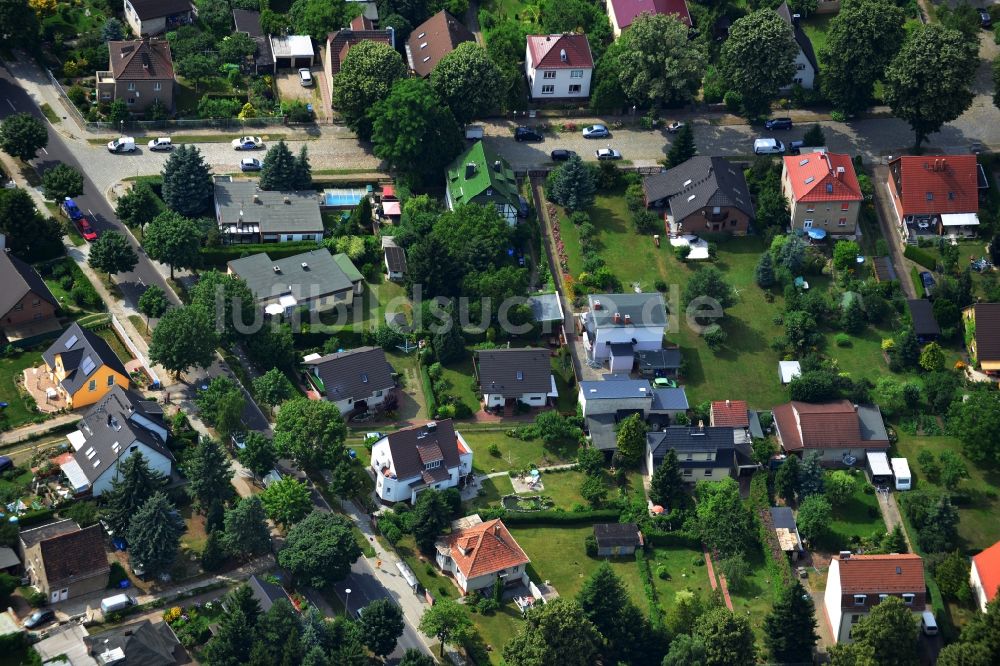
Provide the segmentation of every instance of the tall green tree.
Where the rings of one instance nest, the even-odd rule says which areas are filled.
[[[90,267],[107,274],[110,278],[113,274],[132,271],[138,263],[138,256],[126,237],[117,231],[111,230],[104,233],[91,245],[88,260]]]
[[[563,596],[551,602],[531,609],[527,613],[525,624],[516,635],[510,638],[503,649],[503,661],[510,666],[544,666],[557,663],[567,666],[589,666],[594,663],[600,650],[601,636],[594,624],[586,617],[579,603]]]
[[[807,131],[803,137],[804,145],[812,147],[817,147],[826,146],[827,143],[825,134],[822,128],[818,123],[814,123]]]
[[[292,184],[294,190],[306,190],[310,188],[312,184],[312,178],[311,167],[308,156],[308,151],[307,147],[303,145],[300,149],[299,153],[295,160],[293,167],[294,177]]]
[[[271,546],[270,530],[267,526],[265,512],[259,496],[254,495],[239,500],[232,509],[226,511],[224,521],[224,529],[221,539],[225,550],[235,556],[243,557],[262,554],[268,552]]]
[[[0,149],[12,156],[26,162],[34,158],[38,151],[46,147],[48,142],[48,134],[45,125],[31,114],[25,113],[17,113],[5,118],[0,124]],[[0,9],[0,15],[4,14]]]
[[[912,612],[899,597],[890,596],[879,603],[852,628],[852,643],[840,644],[831,649],[833,663],[852,663],[851,658],[855,659],[854,663],[864,663],[859,659],[869,658],[881,666],[912,666],[919,663],[918,650],[919,646],[917,625]]]
[[[991,654],[989,649],[985,644],[960,642],[944,646],[938,654],[936,666],[991,666],[997,662]]]
[[[833,506],[841,507],[850,501],[858,487],[858,481],[852,473],[844,470],[838,470],[831,473],[827,479],[825,485],[825,491],[826,497]]]
[[[499,107],[503,81],[501,70],[490,58],[485,48],[474,42],[464,42],[442,58],[434,68],[430,78],[431,85],[438,98],[450,108],[456,121],[463,125],[475,118],[483,116]]]
[[[197,281],[189,291],[189,301],[192,307],[200,307],[212,315],[222,343],[232,344],[247,331],[255,328],[257,313],[257,300],[244,279],[216,270],[202,271]]]
[[[200,91],[200,84],[213,76],[218,72],[220,61],[217,55],[208,53],[191,53],[176,60],[175,67],[177,74],[195,83],[195,92]]]
[[[444,657],[444,644],[461,645],[475,634],[475,630],[466,608],[451,599],[444,598],[439,600],[424,612],[419,624],[420,631],[426,635],[437,638],[440,643],[441,657]]]
[[[676,167],[690,159],[697,154],[697,149],[694,138],[692,126],[690,123],[685,123],[677,132],[669,148],[666,160],[666,167],[669,169]]]
[[[673,449],[669,449],[661,463],[652,474],[650,482],[650,499],[654,504],[663,506],[671,511],[683,502],[686,495],[680,468],[676,453]]]
[[[643,660],[645,649],[655,642],[649,634],[650,629],[643,615],[632,601],[622,581],[605,561],[588,578],[577,597],[584,615],[596,628],[607,644],[601,651],[611,662],[632,664],[639,663]]]
[[[126,534],[129,546],[129,557],[133,568],[141,565],[147,575],[154,576],[169,570],[174,561],[181,536],[184,532],[184,524],[177,511],[163,492],[157,492],[140,506],[130,521]]]
[[[634,414],[627,417],[620,422],[616,436],[617,452],[625,466],[632,467],[638,465],[642,458],[646,445],[646,435],[648,429],[640,414]]]
[[[248,586],[242,585],[225,598],[226,613],[222,617],[217,631],[205,647],[204,654],[205,663],[221,666],[236,666],[249,662],[252,643],[246,637],[255,630],[260,618],[260,608],[258,603],[249,592]]]
[[[228,437],[243,428],[240,422],[245,402],[242,390],[234,381],[225,376],[217,376],[212,379],[204,390],[200,390],[195,398],[195,402],[203,421],[212,426],[224,437]]]
[[[420,493],[412,513],[412,530],[417,544],[423,552],[429,553],[433,552],[435,542],[452,518],[446,502],[441,492],[431,489]]]
[[[278,554],[278,563],[289,570],[298,583],[320,588],[343,579],[348,573],[352,564],[362,555],[353,533],[350,520],[340,515],[321,511],[314,511],[289,530],[284,547]]]
[[[719,482],[700,481],[696,486],[695,494],[698,500],[696,507],[696,524],[698,532],[707,547],[724,558],[744,556],[752,552],[757,543],[753,516],[749,509],[741,500],[736,482],[729,477]]]
[[[234,490],[232,484],[233,473],[223,449],[217,441],[208,437],[201,437],[199,442],[185,459],[185,471],[188,478],[187,493],[196,501],[203,513],[214,501],[227,501],[232,495]]]
[[[121,460],[113,480],[111,489],[104,494],[104,518],[116,535],[125,535],[133,517],[144,503],[166,484],[166,478],[150,468],[147,459],[139,451]]]
[[[640,14],[620,38],[625,42],[624,51],[619,57],[618,81],[626,97],[644,107],[656,107],[671,104],[679,104],[691,101],[699,89],[708,61],[707,54],[702,41],[689,39],[689,28],[673,14]]]
[[[287,376],[279,368],[273,368],[253,380],[253,393],[258,402],[273,409],[291,397],[294,393],[294,388]]]
[[[345,27],[360,10],[345,2],[329,2],[325,0],[295,0],[292,4],[287,15],[296,34],[310,35],[315,41],[324,41],[329,33]]]
[[[184,307],[176,307],[169,310],[163,315],[153,333],[149,349],[150,360],[178,376],[192,367],[207,367],[213,362],[217,341],[217,336],[210,317],[200,308]]]
[[[211,172],[198,148],[191,145],[183,144],[174,149],[165,164],[162,173],[162,191],[163,199],[169,209],[186,217],[194,217],[209,209],[214,191]]]
[[[158,214],[157,197],[148,183],[143,181],[134,184],[132,188],[118,199],[116,210],[116,215],[122,222],[131,227],[139,227],[140,232],[144,231],[146,225],[152,221]]]
[[[67,197],[80,196],[83,192],[84,185],[82,174],[66,164],[60,163],[44,172],[42,176],[43,187],[46,198],[60,203]]]
[[[802,499],[811,495],[823,494],[825,491],[825,484],[820,453],[815,450],[806,455],[800,467],[799,476],[799,492]]]
[[[748,117],[757,118],[767,114],[770,102],[778,93],[780,89],[792,80],[795,70],[794,61],[798,52],[798,48],[787,25],[773,9],[760,9],[734,21],[721,51],[719,69],[730,89],[740,94],[744,110]]]
[[[596,180],[593,170],[583,163],[579,156],[574,155],[561,166],[550,173],[546,185],[546,195],[548,199],[564,207],[570,211],[578,211],[586,209],[593,205],[596,191]]]
[[[27,48],[37,45],[39,29],[39,24],[37,16],[27,0],[1,0],[0,5],[0,40],[6,48]]]
[[[304,398],[296,398],[285,403],[278,415],[274,429],[275,433],[274,439],[275,447],[279,455],[290,457],[301,468],[310,471],[333,467],[345,455],[343,442],[346,436],[346,428],[343,418],[335,405],[325,401],[315,401]]]
[[[775,475],[774,486],[775,493],[784,500],[787,505],[791,505],[794,501],[796,496],[799,492],[800,486],[800,467],[797,456],[792,455],[786,458],[779,468]]]
[[[256,478],[261,479],[273,469],[277,459],[277,454],[272,440],[255,431],[247,432],[244,442],[244,448],[238,451],[238,461],[252,472]]]
[[[1000,440],[995,435],[1000,429],[1000,392],[978,390],[971,393],[967,399],[954,401],[948,413],[947,427],[949,433],[961,440],[964,454],[973,462],[995,464],[1000,463]]]
[[[958,31],[948,29],[938,24],[918,25],[908,33],[899,52],[886,69],[884,81],[886,103],[892,108],[893,114],[909,124],[915,135],[915,147],[918,151],[922,143],[945,124],[959,117],[972,104],[973,94],[971,86],[978,63],[978,42],[969,40]]]
[[[271,482],[260,496],[264,509],[269,517],[287,528],[304,519],[313,507],[310,491],[306,485],[290,476]]]
[[[670,642],[670,648],[662,662],[662,666],[707,666],[707,650],[704,642],[701,638],[687,634],[677,634]]]
[[[64,251],[61,239],[65,232],[61,224],[53,218],[46,218],[40,214],[28,192],[21,188],[4,189],[0,189],[0,232],[5,234],[7,241],[7,248],[21,259],[30,262],[42,261],[62,255]]]
[[[887,67],[905,38],[904,22],[905,16],[903,9],[889,0],[860,0],[855,2],[844,3],[839,13],[830,21],[826,44],[819,54],[822,65],[820,80],[822,91],[835,107],[850,116],[860,113],[871,104],[874,86],[883,77]],[[807,141],[806,145],[826,145],[811,143]]]
[[[199,264],[201,241],[199,231],[195,222],[174,211],[164,211],[152,220],[144,234],[143,247],[150,258],[167,264],[170,269],[170,279],[174,278],[174,268],[193,268]]]
[[[712,265],[698,269],[690,278],[684,290],[684,303],[689,304],[696,299],[703,297],[713,299],[723,308],[732,306],[734,302],[734,297],[732,288],[725,280],[722,273]]]
[[[296,189],[295,158],[283,140],[279,140],[268,149],[261,168],[259,185],[262,190],[279,191],[292,191]]]
[[[435,666],[435,662],[433,658],[414,648],[407,648],[398,666]]]
[[[340,112],[349,126],[365,141],[372,137],[372,123],[369,116],[369,109],[388,96],[393,84],[406,76],[406,68],[399,53],[387,44],[365,40],[351,48],[333,82],[333,104]]]
[[[149,318],[161,318],[166,312],[170,304],[165,292],[161,288],[156,285],[149,285],[143,292],[137,304],[138,311],[146,316],[146,326],[147,334],[149,331]]]
[[[702,640],[706,648],[705,666],[749,666],[755,663],[755,647],[753,633],[748,620],[742,616],[736,616],[726,608],[721,606],[710,609],[695,622],[694,636]]]
[[[774,603],[771,611],[764,619],[764,642],[773,660],[779,663],[808,663],[812,661],[814,648],[818,638],[813,600],[797,580],[790,585],[783,587]]]
[[[384,658],[394,650],[398,640],[404,631],[404,621],[401,608],[393,601],[389,599],[380,599],[370,603],[361,610],[360,622],[366,645],[376,656]]]

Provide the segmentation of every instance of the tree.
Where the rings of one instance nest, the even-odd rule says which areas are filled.
[[[404,653],[402,658],[397,666],[436,666],[433,658],[414,648],[408,648]]]
[[[813,403],[825,402],[840,397],[840,391],[837,385],[833,374],[823,370],[805,371],[789,384],[791,399],[797,401]],[[815,321],[805,313],[799,312],[785,314],[786,324],[786,333],[794,331],[798,333],[811,327],[815,328]],[[790,340],[797,349],[802,347],[801,341],[812,338],[796,338]],[[796,315],[791,321],[803,324],[794,328],[789,327],[789,315]]]
[[[181,58],[175,61],[175,67],[177,74],[184,78],[192,81],[195,85],[195,92],[198,92],[200,88],[200,83],[214,76],[217,72],[220,64],[217,56],[204,53],[192,53]]]
[[[904,605],[900,597],[890,596],[879,603],[852,628],[853,643],[839,645],[832,651],[834,655],[834,663],[838,663],[839,653],[857,657],[868,656],[881,666],[910,666],[918,663],[918,631],[911,609]]]
[[[438,174],[462,151],[462,136],[457,123],[449,108],[442,105],[429,84],[420,77],[396,81],[385,98],[377,101],[369,114],[374,155],[383,159],[393,168],[426,178]],[[480,48],[471,42],[467,42],[475,48]]]
[[[293,395],[294,388],[286,375],[279,368],[273,368],[253,380],[253,392],[258,402],[272,408],[276,407]]]
[[[857,490],[858,483],[854,476],[849,472],[842,470],[837,470],[830,474],[825,483],[825,494],[831,505],[836,506],[842,506],[848,502]]]
[[[704,642],[701,638],[685,634],[677,634],[670,642],[670,649],[664,658],[661,666],[707,666],[707,650]]]
[[[943,370],[946,362],[945,355],[939,344],[935,342],[931,342],[924,347],[921,352],[919,366],[928,372],[935,372]]]
[[[161,288],[156,285],[148,285],[141,295],[137,305],[138,310],[146,316],[146,328],[148,334],[149,328],[149,318],[161,318],[167,310],[170,304],[165,292]]]
[[[676,453],[672,448],[668,450],[663,460],[651,476],[649,493],[650,499],[655,505],[660,505],[671,511],[677,506],[683,503],[686,494],[679,464]]]
[[[971,86],[978,63],[978,42],[966,39],[960,32],[948,29],[939,24],[919,25],[908,34],[899,51],[886,70],[884,81],[884,96],[894,115],[907,122],[915,134],[915,148],[919,150],[921,144],[933,133],[939,131],[942,125],[957,118],[971,105],[973,97]]]
[[[437,327],[438,331],[433,334],[432,345],[438,362],[443,365],[461,360],[466,355],[465,342],[462,332],[462,328],[455,311],[454,305],[450,303],[446,309],[448,319]]]
[[[584,479],[580,487],[580,494],[583,499],[589,503],[592,508],[596,509],[601,507],[607,497],[608,489],[602,477],[588,475]]]
[[[334,466],[345,454],[343,445],[346,434],[346,427],[343,419],[335,404],[324,401],[315,401],[304,398],[296,398],[285,403],[278,415],[274,430],[275,434],[274,439],[275,447],[279,455],[292,458],[300,468],[310,471],[316,471]]]
[[[420,631],[426,635],[437,638],[441,644],[441,657],[444,657],[444,650],[445,644],[459,645],[463,644],[474,635],[475,631],[471,620],[465,607],[448,598],[444,598],[437,601],[424,612],[419,624]]]
[[[0,149],[12,156],[26,162],[35,157],[38,151],[46,147],[48,142],[48,134],[45,125],[31,114],[25,113],[16,113],[4,119],[0,125]],[[4,5],[0,5],[0,16],[3,12]]]
[[[268,516],[276,522],[287,528],[303,520],[309,513],[312,508],[312,501],[310,492],[307,486],[296,479],[289,476],[270,483],[260,495],[263,506]]]
[[[162,191],[163,199],[169,209],[186,217],[194,217],[206,211],[210,206],[214,190],[211,172],[200,151],[196,146],[183,144],[174,149],[165,164],[162,173]],[[197,238],[196,234],[192,234],[192,238]]]
[[[906,36],[903,26],[905,18],[904,10],[889,0],[866,0],[849,3],[831,20],[826,44],[820,53],[820,60],[823,64],[820,81],[823,93],[835,107],[851,117],[870,106],[875,82],[882,79],[886,68]],[[825,145],[806,141],[806,145]]]
[[[916,366],[919,361],[920,349],[918,340],[913,330],[912,326],[905,326],[895,339],[895,344],[890,352],[895,358],[899,365],[904,368],[910,368]]]
[[[950,491],[956,490],[958,486],[963,479],[969,478],[969,474],[965,464],[961,457],[953,451],[945,450],[940,453],[939,458],[941,464],[940,473],[940,480],[942,485]]]
[[[586,617],[579,603],[567,598],[561,597],[549,603],[530,609],[527,614],[525,624],[518,633],[509,640],[503,649],[503,661],[510,666],[544,666],[557,663],[567,666],[589,666],[594,663],[600,649],[600,635],[592,622]]]
[[[848,333],[856,334],[861,332],[865,328],[866,324],[864,309],[861,303],[861,299],[855,294],[847,302],[841,314],[841,327]]]
[[[733,294],[731,286],[725,282],[723,275],[717,268],[710,266],[698,269],[690,278],[684,292],[684,303],[689,306],[695,299],[703,297],[716,301],[722,308],[733,306]]]
[[[150,468],[146,458],[138,452],[121,460],[116,474],[112,481],[112,488],[104,494],[105,504],[104,518],[114,532],[119,535],[125,534],[133,517],[144,503],[166,484],[166,478]]]
[[[773,260],[770,252],[764,252],[755,269],[755,278],[758,285],[763,289],[767,289],[774,286],[776,282],[776,278],[774,270]]]
[[[254,474],[255,478],[263,478],[274,466],[277,460],[277,454],[272,440],[255,431],[251,431],[246,434],[243,448],[239,450],[237,455],[239,462]]]
[[[261,168],[259,185],[262,190],[281,191],[292,191],[296,189],[295,158],[283,140],[279,140],[268,149]]]
[[[595,570],[584,584],[577,598],[584,615],[594,626],[607,643],[607,650],[601,650],[610,659],[617,663],[639,663],[637,652],[649,638],[649,629],[642,614],[631,600],[628,592],[620,578],[612,570],[609,563],[605,561]]]
[[[119,98],[113,101],[110,106],[107,115],[107,122],[113,127],[117,127],[121,128],[125,123],[131,119],[131,114],[129,111],[124,99]]]
[[[742,502],[736,482],[730,478],[726,478],[719,482],[700,481],[696,486],[695,494],[698,500],[696,507],[696,525],[698,533],[709,549],[723,558],[749,555],[756,544],[756,531],[752,514],[747,506]]]
[[[952,503],[949,496],[933,492],[917,490],[907,493],[902,499],[902,508],[917,532],[917,543],[925,552],[945,552],[954,549],[958,541],[958,525],[960,518],[958,511]]]
[[[503,77],[500,69],[489,56],[486,50],[473,41],[460,43],[454,50],[443,57],[433,69],[430,79],[431,86],[439,99],[450,108],[455,119],[461,125],[466,124],[473,119],[498,109],[503,88]]]
[[[833,265],[838,271],[845,272],[849,272],[853,274],[854,270],[857,265],[856,259],[861,252],[857,242],[845,240],[838,240],[834,246],[833,259]]]
[[[195,222],[173,211],[165,211],[154,218],[144,235],[143,247],[150,258],[167,264],[170,269],[170,279],[174,279],[174,268],[193,268],[199,263],[201,242],[198,229]]]
[[[743,108],[748,117],[755,118],[767,113],[770,100],[777,95],[780,89],[792,80],[795,70],[794,61],[798,52],[798,48],[787,25],[775,11],[770,9],[761,9],[735,21],[721,50],[719,68],[730,89],[741,95]]]
[[[666,166],[668,169],[676,167],[690,159],[697,154],[697,149],[695,143],[692,126],[690,123],[685,123],[677,132],[670,146],[666,160]]]
[[[248,59],[253,57],[257,48],[256,42],[248,33],[242,32],[236,32],[227,36],[219,42],[218,47],[219,56],[225,62],[239,65]]]
[[[348,573],[353,562],[362,554],[353,533],[350,520],[340,515],[315,510],[289,530],[285,546],[278,554],[278,561],[281,566],[287,568],[298,582],[317,588],[323,587],[343,579]]]
[[[936,666],[992,666],[995,662],[988,647],[984,644],[978,643],[959,642],[944,646],[938,654]]]
[[[67,197],[74,197],[83,193],[83,176],[79,172],[65,164],[61,163],[44,172],[42,176],[42,181],[45,197],[56,202],[61,202]]]
[[[154,576],[166,571],[172,566],[184,527],[183,521],[175,508],[164,493],[156,492],[140,506],[130,521],[126,534],[129,546],[129,556],[133,567],[142,567],[147,575]]]
[[[449,522],[451,517],[442,493],[431,488],[418,495],[416,504],[412,512],[412,529],[416,543],[424,553],[429,553],[433,552],[435,542]]]
[[[593,170],[583,163],[579,156],[573,155],[570,159],[550,174],[546,184],[546,194],[548,199],[564,207],[571,212],[584,210],[593,205],[596,188],[596,184]]]
[[[954,599],[966,604],[972,597],[969,581],[970,575],[970,568],[969,559],[955,550],[938,563],[934,569],[934,578],[938,585],[942,594],[947,598]]]
[[[88,262],[91,267],[110,276],[116,273],[133,271],[138,262],[138,256],[128,240],[119,232],[111,230],[104,233],[91,245]]]
[[[617,453],[621,459],[624,466],[633,467],[639,464],[645,450],[646,442],[647,427],[640,414],[633,414],[620,421],[616,435]]]
[[[557,443],[578,440],[581,431],[556,410],[547,410],[536,415],[534,425],[544,443],[548,445]]]
[[[832,507],[824,495],[814,494],[806,497],[801,503],[796,518],[796,524],[801,535],[812,543],[821,543],[828,533],[830,524],[832,520]]]
[[[296,0],[289,9],[288,16],[296,34],[304,34],[309,35],[317,41],[324,41],[328,34],[342,28],[348,24],[353,15],[354,10],[350,9],[346,3],[332,3],[325,0]]]
[[[996,464],[1000,462],[1000,439],[995,436],[1000,430],[1000,392],[979,390],[971,393],[967,399],[955,401],[949,410],[947,425],[949,434],[958,437],[963,445],[963,451],[972,462]]]
[[[236,556],[258,555],[268,552],[271,546],[271,539],[262,502],[259,496],[254,495],[239,500],[232,509],[226,511],[224,521],[224,530],[221,537],[223,545],[226,551]]]
[[[195,402],[204,421],[215,428],[222,436],[226,438],[243,428],[241,421],[245,400],[241,389],[234,381],[224,376],[217,376],[212,379],[204,390],[199,391],[196,397]]]
[[[637,17],[621,38],[626,42],[618,59],[618,82],[628,99],[644,107],[653,107],[682,104],[691,101],[699,89],[708,60],[707,54],[701,41],[689,39],[689,28],[675,16],[664,14],[648,14]]]
[[[908,553],[908,548],[905,535],[902,528],[901,524],[897,523],[893,530],[887,532],[880,545],[882,552],[890,554],[895,553]]]
[[[703,614],[695,623],[694,636],[702,640],[706,649],[705,666],[749,666],[755,663],[755,650],[753,633],[748,620],[744,617],[735,615],[724,607],[715,607]]]
[[[189,301],[192,307],[199,307],[213,315],[216,329],[223,344],[233,344],[250,327],[256,323],[257,303],[255,296],[244,279],[217,270],[203,271],[194,286],[189,289]]]
[[[219,627],[214,636],[205,647],[205,663],[216,665],[234,666],[248,662],[253,642],[246,638],[258,627],[261,617],[260,605],[253,596],[247,585],[240,585],[222,601],[226,610],[219,623]]]
[[[817,450],[806,454],[800,467],[799,476],[800,483],[799,487],[800,497],[803,499],[811,495],[820,495],[824,493],[825,489],[825,482],[823,474],[823,469],[821,465],[821,455]]]
[[[143,180],[133,185],[131,189],[119,198],[116,209],[116,216],[129,227],[139,227],[140,231],[144,230],[145,226],[153,220],[158,213],[157,202],[157,197],[148,183]]]
[[[775,475],[774,484],[774,492],[785,501],[786,505],[791,505],[799,491],[800,479],[799,480],[800,468],[797,456],[792,455],[786,458],[779,468]]]
[[[333,83],[333,104],[340,112],[349,126],[365,141],[372,137],[372,124],[367,111],[376,104],[387,97],[394,83],[406,76],[406,68],[399,53],[387,44],[364,40],[349,50]]]
[[[797,580],[790,585],[783,587],[774,603],[771,612],[764,618],[764,642],[774,661],[780,663],[808,663],[812,661],[814,648],[818,638],[813,600]]]
[[[826,146],[826,138],[822,128],[818,123],[814,123],[803,137],[804,145],[811,147],[821,147]]]
[[[312,184],[311,167],[308,156],[308,150],[306,146],[302,146],[296,159],[293,168],[294,172],[293,187],[294,190],[305,190],[310,188]]]
[[[26,48],[37,45],[39,26],[38,17],[27,0],[1,0],[0,5],[0,39],[6,48]]]
[[[216,334],[210,318],[201,308],[185,307],[175,307],[165,313],[154,330],[149,348],[150,360],[172,372],[177,376],[194,366],[207,367],[213,362],[217,340]]]
[[[760,190],[758,195],[757,210],[757,221],[760,226],[765,229],[769,228],[782,229],[789,223],[790,217],[787,201],[778,188],[770,188]]]
[[[233,473],[223,449],[216,440],[206,437],[201,437],[199,442],[188,455],[185,461],[185,471],[188,478],[187,492],[198,504],[203,514],[213,502],[227,500],[232,496],[233,490],[232,482]]]
[[[377,657],[385,657],[393,651],[404,629],[404,621],[401,608],[394,602],[389,599],[384,598],[373,601],[363,608],[361,612],[360,622],[366,645]]]

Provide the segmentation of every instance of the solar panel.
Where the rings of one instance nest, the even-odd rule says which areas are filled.
[[[95,369],[96,365],[91,356],[86,356],[81,365],[81,371],[85,374],[83,375],[88,375]]]
[[[65,344],[65,348],[68,349],[74,346],[78,341],[78,336],[74,335],[67,340]]]

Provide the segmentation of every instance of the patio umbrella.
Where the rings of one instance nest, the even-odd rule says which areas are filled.
[[[816,228],[811,228],[807,230],[808,236],[812,239],[817,240],[821,240],[826,237],[827,233],[824,229]]]
[[[663,514],[665,511],[664,507],[660,505],[656,505],[652,507],[652,512],[655,514]]]

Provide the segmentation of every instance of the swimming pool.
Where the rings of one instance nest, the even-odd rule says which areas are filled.
[[[352,188],[341,188],[339,189],[327,189],[323,191],[323,196],[322,200],[325,207],[336,208],[354,208],[367,194],[366,189]]]

